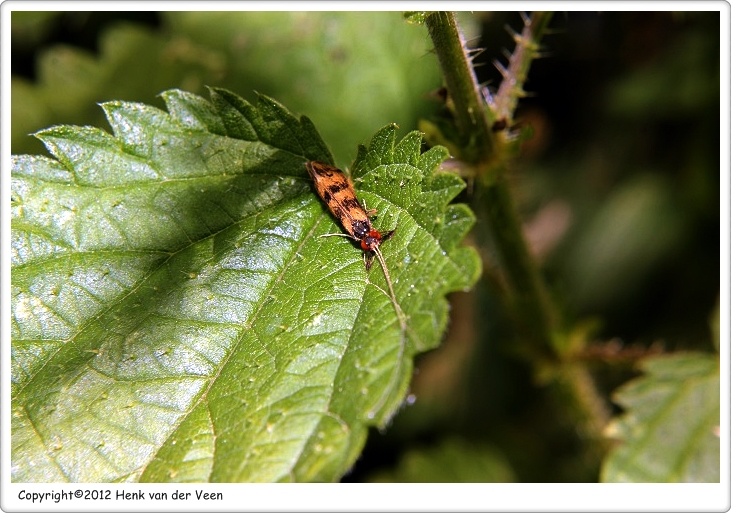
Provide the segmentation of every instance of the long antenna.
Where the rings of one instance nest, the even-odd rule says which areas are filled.
[[[376,246],[373,250],[377,257],[381,265],[389,290],[392,302],[396,311],[397,315],[402,331],[404,334],[407,328],[405,315],[397,301],[388,270],[381,252],[380,247]]]
[[[397,358],[397,364],[394,370],[387,389],[384,394],[367,415],[372,418],[378,410],[382,407],[393,391],[393,387],[396,385],[395,380],[397,380],[401,369],[405,349],[406,339],[406,335],[408,328],[406,322],[406,317],[397,301],[389,273],[379,246],[375,246],[372,250],[376,255],[381,265],[389,289],[391,301],[393,305],[401,328],[399,352]],[[385,293],[381,288],[374,284],[378,288]]]

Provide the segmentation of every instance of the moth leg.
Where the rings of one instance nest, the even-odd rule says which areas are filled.
[[[394,227],[394,229],[390,231],[383,234],[381,242],[391,239],[396,230]]]
[[[377,209],[368,209],[365,200],[362,201],[363,208],[366,212],[366,215],[374,220],[376,219],[375,214],[377,213]]]
[[[373,252],[365,252],[364,251],[363,256],[366,271],[369,272],[373,262],[374,256]]]

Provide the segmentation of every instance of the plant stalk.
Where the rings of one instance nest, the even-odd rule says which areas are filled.
[[[435,49],[454,108],[455,124],[465,143],[460,157],[476,170],[481,179],[483,199],[479,203],[486,206],[484,212],[513,296],[513,308],[526,348],[546,361],[553,362],[558,361],[551,342],[553,316],[543,283],[524,239],[521,222],[512,200],[511,192],[504,177],[507,157],[503,146],[489,127],[488,110],[482,97],[453,12],[432,12],[427,15],[425,21]],[[523,59],[512,58],[507,73],[512,72],[514,67],[520,67],[523,78],[527,75],[526,55],[532,52],[522,49]],[[512,81],[513,91],[503,90],[502,96],[522,94],[522,82]],[[548,16],[537,15],[541,22],[532,27],[545,28]],[[523,43],[536,34],[523,32]],[[533,46],[538,44],[531,38]]]
[[[557,319],[536,265],[530,254],[506,176],[510,156],[503,138],[497,136],[490,128],[491,121],[501,118],[511,122],[519,98],[525,95],[522,88],[531,62],[538,54],[538,43],[550,20],[552,13],[533,13],[530,19],[526,18],[523,32],[515,35],[516,49],[509,59],[508,68],[500,68],[504,79],[494,99],[483,99],[453,13],[433,12],[426,15],[425,21],[434,46],[454,109],[455,124],[461,140],[459,159],[476,171],[479,182],[477,206],[481,209],[492,236],[505,275],[520,346],[518,350],[533,366],[536,375],[552,375],[552,393],[560,398],[585,439],[601,442],[587,446],[585,454],[592,466],[598,468],[605,448],[601,431],[608,418],[608,412],[589,374],[583,369],[570,368],[570,362],[564,362],[553,341],[557,328]]]
[[[522,224],[514,204],[512,193],[505,178],[505,172],[499,172],[494,182],[480,190],[480,206],[485,213],[484,218],[494,242],[501,266],[504,271],[512,301],[511,309],[514,313],[516,326],[522,343],[519,349],[522,353],[533,355],[529,358],[540,367],[558,362],[559,358],[552,342],[552,336],[555,325],[555,319],[544,284],[529,250],[523,234]]]
[[[464,42],[453,12],[430,12],[426,17],[425,22],[434,45],[446,84],[448,94],[454,105],[455,123],[462,139],[463,147],[466,151],[464,158],[472,164],[486,163],[495,152],[495,138],[488,125],[484,105],[474,72],[465,49]]]

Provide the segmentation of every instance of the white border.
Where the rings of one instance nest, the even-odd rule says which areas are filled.
[[[616,511],[630,508],[634,511],[727,511],[731,505],[729,465],[729,372],[730,254],[729,237],[731,233],[729,203],[731,160],[728,155],[731,138],[729,93],[731,89],[729,78],[730,49],[729,24],[731,9],[726,1],[678,2],[449,2],[448,8],[454,10],[542,10],[549,6],[553,10],[639,11],[646,10],[720,11],[721,25],[721,174],[721,281],[720,304],[722,387],[721,394],[721,484],[471,484],[413,484],[403,485],[334,484],[324,485],[310,484],[282,485],[267,484],[191,485],[75,485],[71,484],[35,485],[10,483],[10,389],[8,385],[10,373],[10,293],[8,240],[10,236],[9,175],[10,149],[10,13],[14,10],[304,10],[347,10],[380,11],[443,9],[448,6],[443,2],[281,2],[88,2],[12,1],[1,4],[0,28],[2,47],[2,122],[0,183],[2,192],[0,223],[2,242],[0,292],[2,351],[1,367],[2,383],[2,431],[1,460],[2,507],[10,511],[128,511],[136,510],[217,511],[382,511]],[[165,491],[172,495],[173,490],[223,492],[224,502],[171,501],[164,503],[119,501],[107,502],[88,501],[48,502],[34,505],[17,497],[22,490],[40,492],[85,490],[136,491]]]
[[[399,0],[385,2],[356,0],[352,1],[270,1],[220,0],[183,2],[171,0],[155,0],[151,1],[135,0],[124,1],[118,0],[90,2],[79,0],[5,0],[3,4],[3,9],[22,11],[225,11],[396,11],[449,9],[455,11],[532,11],[545,10],[548,6],[554,12],[568,11],[671,11],[723,11],[724,6],[728,7],[728,2],[721,0],[700,0],[696,1],[678,0],[663,1],[631,0],[609,1],[576,1],[564,0],[547,2],[543,1],[436,1],[432,0],[414,1],[403,1]]]

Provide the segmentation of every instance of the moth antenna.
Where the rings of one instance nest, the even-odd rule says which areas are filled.
[[[381,264],[391,297],[390,298],[396,312],[400,327],[400,343],[396,366],[387,389],[381,398],[370,411],[368,415],[372,419],[376,413],[383,405],[387,401],[398,381],[399,374],[402,367],[402,362],[405,350],[406,339],[406,335],[408,328],[405,315],[397,301],[388,270],[379,247],[373,247],[373,251]],[[374,284],[377,288],[381,288]]]
[[[321,237],[325,237],[338,236],[347,238],[355,240],[357,240],[357,239],[349,234],[339,233],[330,233],[326,234],[322,234],[318,236]]]
[[[396,311],[402,331],[405,332],[407,328],[405,317],[403,312],[398,304],[387,267],[379,247],[375,247],[373,251],[376,255],[380,263],[384,273],[389,290],[392,302]]]

